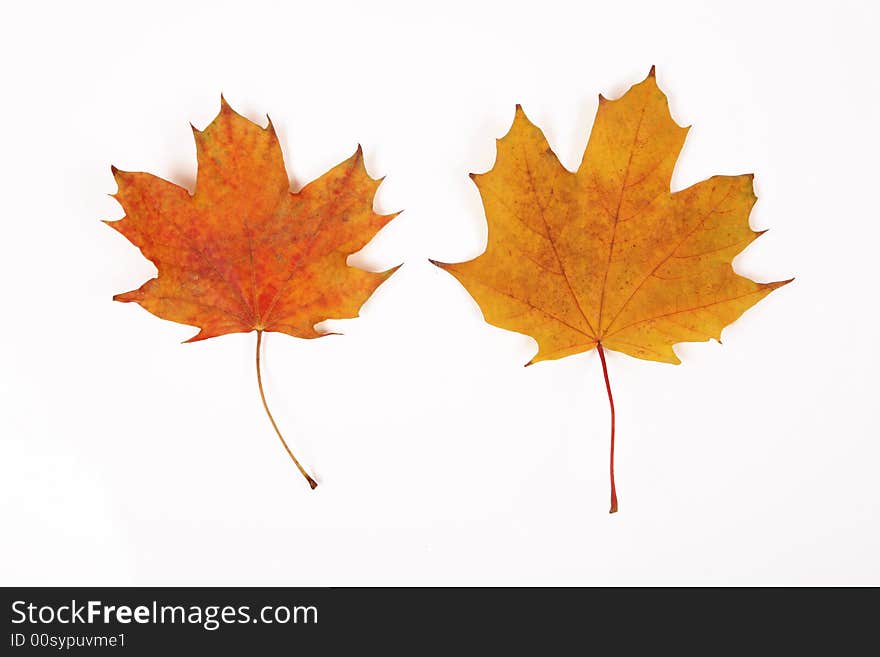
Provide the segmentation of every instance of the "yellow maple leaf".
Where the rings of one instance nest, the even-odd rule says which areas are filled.
[[[749,227],[749,215],[755,200],[752,175],[715,176],[676,193],[670,191],[671,176],[688,129],[675,124],[652,68],[647,78],[614,102],[602,97],[582,163],[574,174],[562,166],[539,129],[531,123],[518,105],[512,128],[498,143],[497,163],[487,174],[471,174],[481,193],[490,230],[486,252],[470,262],[455,264],[435,263],[454,275],[476,299],[489,323],[534,337],[540,351],[528,364],[598,349],[612,407],[612,513],[618,509],[613,474],[614,413],[604,349],[611,349],[642,359],[678,364],[673,344],[719,338],[722,329],[773,290],[789,282],[758,283],[734,273],[732,258],[761,234]]]

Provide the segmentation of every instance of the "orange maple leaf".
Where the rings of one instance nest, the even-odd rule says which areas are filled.
[[[481,194],[489,226],[488,244],[484,255],[460,265],[434,262],[455,276],[477,300],[488,323],[534,337],[540,351],[528,364],[598,349],[611,407],[611,513],[618,508],[614,477],[614,409],[604,349],[611,349],[642,359],[679,364],[672,347],[676,342],[720,339],[721,330],[767,294],[790,281],[759,283],[735,274],[730,261],[760,234],[749,227],[749,213],[755,201],[752,175],[716,176],[676,193],[670,193],[671,176],[687,131],[672,120],[665,96],[657,86],[653,67],[648,77],[614,102],[602,97],[582,163],[575,174],[563,168],[541,132],[518,107],[510,132],[499,142],[495,167],[485,174],[471,174]]]
[[[198,175],[194,193],[150,174],[112,170],[118,185],[116,197],[126,212],[122,219],[108,223],[137,246],[157,267],[158,275],[133,291],[114,296],[115,301],[134,302],[161,318],[200,328],[187,343],[231,333],[257,331],[257,377],[264,408],[285,448],[313,489],[317,484],[292,454],[267,407],[260,374],[260,348],[263,331],[275,331],[301,338],[322,337],[314,326],[325,319],[355,317],[361,305],[394,270],[378,274],[347,266],[346,257],[359,250],[397,214],[381,215],[372,212],[373,197],[381,181],[367,176],[360,145],[354,155],[296,193],[292,193],[274,125],[263,128],[234,112],[221,96],[221,112],[203,132],[193,128],[197,149]]]

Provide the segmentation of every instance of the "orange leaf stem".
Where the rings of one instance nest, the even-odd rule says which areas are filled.
[[[261,365],[260,356],[262,337],[262,331],[257,329],[256,366],[257,380],[262,403],[266,413],[274,429],[285,449],[296,466],[307,481],[311,489],[315,489],[318,484],[306,471],[297,459],[288,445],[280,431],[269,409],[264,392],[261,375]]]

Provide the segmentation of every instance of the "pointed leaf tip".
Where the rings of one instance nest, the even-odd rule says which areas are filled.
[[[647,77],[652,78],[656,77],[656,66],[652,65]]]

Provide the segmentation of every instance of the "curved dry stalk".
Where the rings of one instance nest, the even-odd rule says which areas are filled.
[[[285,449],[294,463],[308,483],[311,489],[315,489],[318,484],[306,471],[297,459],[288,445],[280,431],[269,409],[262,384],[260,355],[262,338],[262,331],[257,329],[256,366],[257,380],[262,403],[266,413],[274,429]]]

